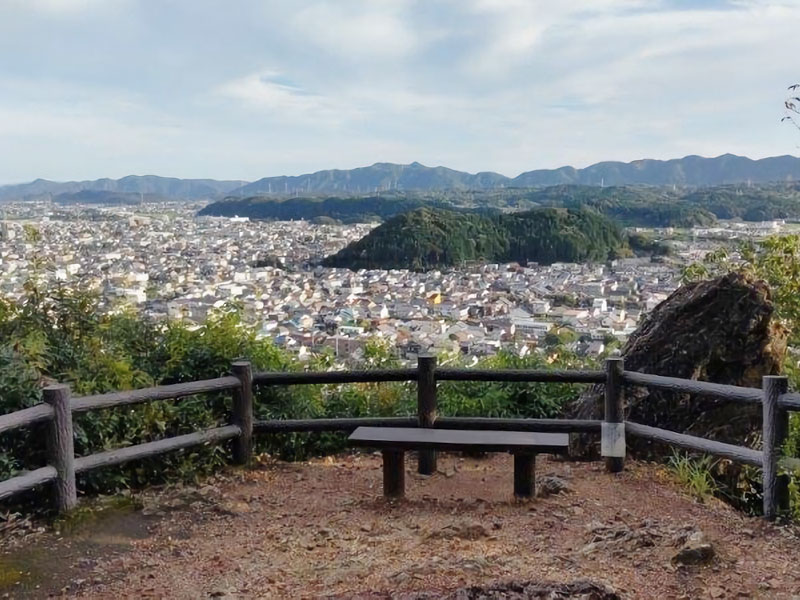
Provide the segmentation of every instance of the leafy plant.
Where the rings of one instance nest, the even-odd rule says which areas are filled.
[[[674,451],[669,460],[669,464],[671,471],[680,484],[686,487],[692,496],[700,501],[704,502],[717,493],[718,489],[713,476],[713,470],[717,463],[711,457],[706,455],[699,459],[695,459],[686,454]]]
[[[96,295],[57,287],[47,290],[31,284],[20,303],[0,302],[0,339],[9,340],[0,347],[0,415],[41,402],[41,386],[52,380],[70,384],[74,395],[86,395],[217,377],[228,374],[232,360],[246,356],[257,371],[295,371],[306,367],[267,339],[257,339],[254,330],[242,323],[240,307],[231,304],[213,313],[198,327],[189,329],[184,323],[155,321],[128,310],[104,313]],[[218,393],[89,412],[74,416],[75,449],[78,456],[152,441],[221,425],[230,421],[230,394]],[[258,386],[254,392],[255,419],[290,419],[336,417],[403,416],[416,414],[416,385],[412,382],[311,386]],[[454,382],[440,385],[440,413],[449,415],[522,416],[554,416],[578,391],[567,384],[519,384]],[[90,472],[79,477],[82,492],[106,493],[174,480],[193,480],[225,464],[231,452],[223,445],[167,454],[117,467]],[[42,425],[0,435],[0,480],[24,470],[38,468],[45,462]],[[331,433],[257,436],[256,450],[292,460],[345,450],[346,436]],[[558,348],[547,357],[537,355],[523,358],[504,353],[479,362],[481,368],[567,368],[578,359]],[[365,346],[363,360],[348,367],[360,369],[379,369],[400,366],[389,344],[374,339]],[[330,354],[314,356],[308,367],[319,371],[333,367]]]

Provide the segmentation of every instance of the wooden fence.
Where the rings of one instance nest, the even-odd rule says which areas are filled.
[[[360,426],[393,426],[459,429],[484,429],[601,434],[601,452],[609,472],[620,472],[624,466],[626,436],[638,437],[763,468],[763,513],[769,520],[788,507],[788,479],[780,474],[782,448],[788,434],[788,410],[800,410],[800,394],[788,393],[786,376],[764,377],[761,390],[625,371],[622,358],[607,359],[605,371],[505,370],[458,369],[437,367],[435,356],[420,356],[416,368],[334,372],[253,373],[249,361],[234,361],[230,376],[137,390],[71,398],[68,386],[55,384],[44,389],[42,404],[0,416],[0,433],[47,421],[47,465],[0,482],[0,500],[52,482],[55,507],[61,513],[77,505],[76,474],[189,447],[232,440],[232,462],[246,466],[253,456],[253,435],[292,432],[349,432]],[[220,391],[232,392],[231,421],[228,425],[81,457],[74,456],[72,416],[76,413]],[[603,420],[534,419],[438,416],[437,411],[437,385],[441,381],[528,382],[557,382],[605,385],[605,408]],[[634,385],[743,403],[761,403],[763,408],[763,447],[761,451],[625,421],[624,414],[624,386]],[[259,386],[355,383],[417,381],[417,415],[413,417],[308,419],[253,421],[253,387]],[[436,469],[436,454],[432,451],[419,452],[418,472],[431,475]],[[800,462],[793,459],[783,463],[794,467]]]

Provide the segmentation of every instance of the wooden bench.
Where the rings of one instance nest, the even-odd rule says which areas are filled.
[[[421,428],[367,427],[359,427],[349,436],[349,442],[355,446],[377,448],[383,452],[383,483],[384,495],[388,497],[400,497],[404,495],[405,479],[405,451],[427,449],[454,451],[507,452],[514,454],[514,494],[519,497],[531,497],[534,492],[535,458],[538,453],[557,454],[567,454],[569,442],[569,434],[482,430],[456,430]]]

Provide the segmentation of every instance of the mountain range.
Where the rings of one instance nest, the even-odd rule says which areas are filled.
[[[443,167],[427,167],[417,162],[406,165],[385,163],[349,170],[328,170],[292,177],[268,177],[249,184],[236,191],[238,195],[251,196],[280,193],[309,195],[318,194],[361,194],[399,190],[471,189],[478,190],[506,187],[529,187],[568,184],[597,185],[664,185],[701,186],[748,182],[757,183],[800,180],[800,158],[786,155],[758,160],[728,154],[713,158],[693,156],[663,161],[647,159],[630,162],[601,162],[583,169],[564,167],[552,170],[537,170],[525,172],[511,179],[495,172],[466,173]]]
[[[110,194],[147,194],[169,199],[208,199],[223,196],[242,186],[242,181],[224,181],[209,179],[183,179],[150,175],[144,176],[131,175],[118,179],[103,178],[99,180],[59,182],[41,179],[28,183],[0,186],[0,201],[48,198],[56,199],[61,195],[72,195],[84,192],[104,192]],[[101,196],[94,194],[95,201]]]
[[[582,169],[570,167],[529,171],[512,178],[493,172],[468,173],[443,167],[428,167],[416,162],[406,165],[383,163],[347,170],[325,170],[303,175],[268,177],[243,185],[241,181],[221,181],[209,179],[182,179],[153,176],[130,176],[119,179],[102,179],[91,181],[56,182],[42,179],[23,184],[0,186],[0,200],[8,201],[49,197],[86,191],[145,194],[174,199],[215,199],[229,195],[242,197],[264,195],[286,196],[299,195],[364,195],[378,192],[423,190],[481,190],[514,187],[528,187],[576,184],[600,186],[627,185],[651,185],[706,186],[736,183],[761,183],[800,180],[800,158],[787,155],[756,160],[730,154],[712,158],[693,156],[668,160],[643,159],[631,162],[601,162]]]

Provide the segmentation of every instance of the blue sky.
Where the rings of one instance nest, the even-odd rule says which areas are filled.
[[[0,184],[43,178],[62,180],[145,174],[254,180],[264,176],[360,166],[380,161],[442,165],[469,171],[492,170],[512,176],[526,170],[617,160],[737,153],[755,157],[798,153],[800,132],[780,122],[786,86],[800,80],[800,2],[655,0],[285,0],[0,0]]]

